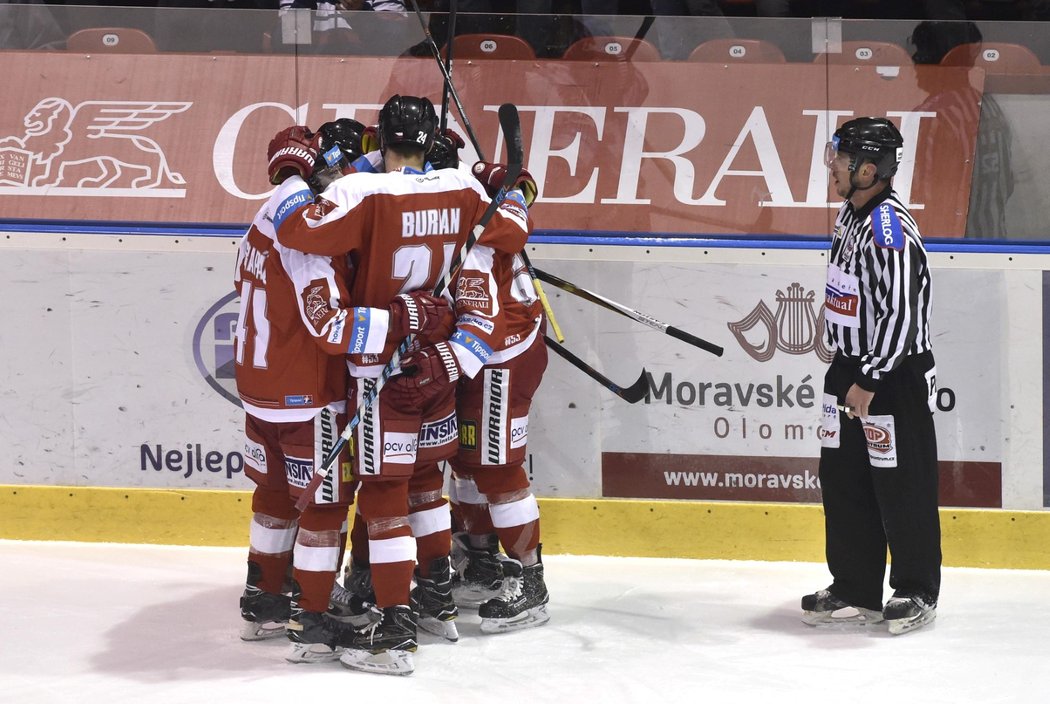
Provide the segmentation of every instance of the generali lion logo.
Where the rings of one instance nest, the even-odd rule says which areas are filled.
[[[146,133],[150,127],[190,108],[191,102],[123,101],[87,101],[74,105],[62,98],[50,97],[38,102],[23,119],[23,135],[0,137],[0,193],[43,195],[184,197],[186,181],[181,174],[172,170],[160,145]]]
[[[786,294],[778,289],[776,293],[777,309],[774,315],[762,299],[743,320],[726,324],[740,345],[755,361],[764,362],[771,360],[777,350],[794,355],[800,355],[813,352],[824,362],[830,362],[833,357],[833,351],[827,348],[823,342],[824,310],[822,302],[817,304],[814,290],[807,291],[797,281],[789,286]]]
[[[457,292],[456,296],[457,300],[470,300],[479,301],[488,299],[488,295],[484,288],[485,277],[461,276],[458,282]]]

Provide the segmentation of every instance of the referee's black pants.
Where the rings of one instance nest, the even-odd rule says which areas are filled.
[[[931,393],[927,377],[935,367],[932,352],[908,357],[898,368],[884,376],[869,408],[869,421],[877,420],[866,432],[861,420],[838,413],[839,447],[822,447],[819,469],[825,515],[827,564],[833,577],[831,593],[852,605],[881,611],[887,545],[891,555],[890,586],[899,595],[917,594],[936,603],[939,594],[941,560],[936,439],[929,399]],[[832,395],[841,405],[856,376],[857,362],[839,355],[834,359],[825,376],[825,394]],[[894,447],[886,449],[885,435],[878,430],[877,416],[892,416]],[[895,467],[887,466],[891,453],[896,455]],[[869,434],[873,447],[869,451]]]

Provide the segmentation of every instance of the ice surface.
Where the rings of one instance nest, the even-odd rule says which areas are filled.
[[[1050,572],[945,569],[938,621],[915,633],[891,638],[883,626],[869,631],[821,631],[800,623],[799,598],[831,581],[822,564],[615,558],[544,555],[553,617],[547,626],[505,635],[481,636],[476,613],[466,611],[458,621],[461,639],[456,645],[421,632],[414,676],[402,678],[351,672],[338,664],[292,665],[284,662],[285,640],[245,643],[237,638],[246,549],[0,541],[5,613],[0,641],[0,702],[15,704],[136,702],[153,704],[338,702],[471,703],[736,702],[851,702],[991,703],[1044,702],[1050,649]]]

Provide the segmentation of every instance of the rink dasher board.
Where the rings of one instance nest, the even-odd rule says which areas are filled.
[[[240,441],[241,412],[204,380],[191,348],[203,314],[231,291],[236,238],[214,237],[8,233],[1,241],[4,276],[18,288],[5,306],[5,319],[20,320],[3,352],[9,369],[19,369],[5,398],[6,440],[12,459],[0,469],[0,483],[15,486],[90,486],[151,490],[247,489],[249,483],[225,461]],[[813,427],[812,408],[702,405],[695,399],[701,384],[757,387],[780,375],[792,383],[808,378],[818,400],[823,363],[813,354],[776,353],[769,361],[756,362],[728,328],[762,303],[775,313],[777,297],[796,283],[820,305],[825,251],[716,244],[706,246],[529,245],[536,266],[727,347],[721,360],[576,298],[547,289],[571,349],[615,380],[631,382],[645,365],[658,385],[670,378],[661,396],[630,407],[558,360],[551,361],[531,418],[530,469],[536,493],[544,499],[579,498],[590,503],[663,505],[669,496],[653,496],[653,477],[635,487],[621,465],[617,481],[638,497],[609,496],[611,457],[647,456],[650,476],[664,455],[681,462],[779,457],[796,465],[814,462],[819,447],[803,437],[758,437],[761,428]],[[1044,277],[1050,258],[1040,254],[933,252],[935,341],[940,385],[955,391],[955,407],[937,416],[941,461],[999,467],[999,513],[1038,511],[1044,506],[1042,384],[1033,383],[1033,370],[1042,370]],[[771,504],[777,512],[813,508],[813,494],[786,483],[770,498],[767,486],[742,487],[728,502]],[[684,486],[679,503],[700,507],[709,499]],[[156,468],[160,455],[175,452],[180,469]],[[745,423],[752,435],[740,436]]]

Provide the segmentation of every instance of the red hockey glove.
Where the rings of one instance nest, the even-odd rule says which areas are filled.
[[[312,174],[317,158],[316,138],[307,127],[297,125],[279,131],[270,142],[267,151],[269,180],[273,185],[278,185],[291,175],[298,173],[304,180]]]
[[[362,153],[367,154],[371,152],[379,150],[380,146],[377,126],[367,126],[362,133],[361,144]]]
[[[429,402],[448,390],[448,387],[455,384],[461,375],[459,364],[448,342],[440,342],[407,356],[401,363],[402,374],[392,378],[383,391],[388,394],[388,400],[398,409],[419,409],[425,407]]]
[[[501,187],[506,174],[506,165],[480,161],[474,164],[472,171],[476,178],[481,182],[489,196],[494,198]],[[525,198],[526,206],[531,206],[538,193],[538,187],[532,175],[526,170],[522,169],[518,177],[512,185],[512,188],[520,188]]]
[[[407,294],[402,294],[394,298],[389,306],[390,320],[387,338],[400,340],[413,333],[425,336],[433,333],[440,328],[448,328],[453,317],[453,313],[445,298],[434,296],[424,291],[414,291]]]

